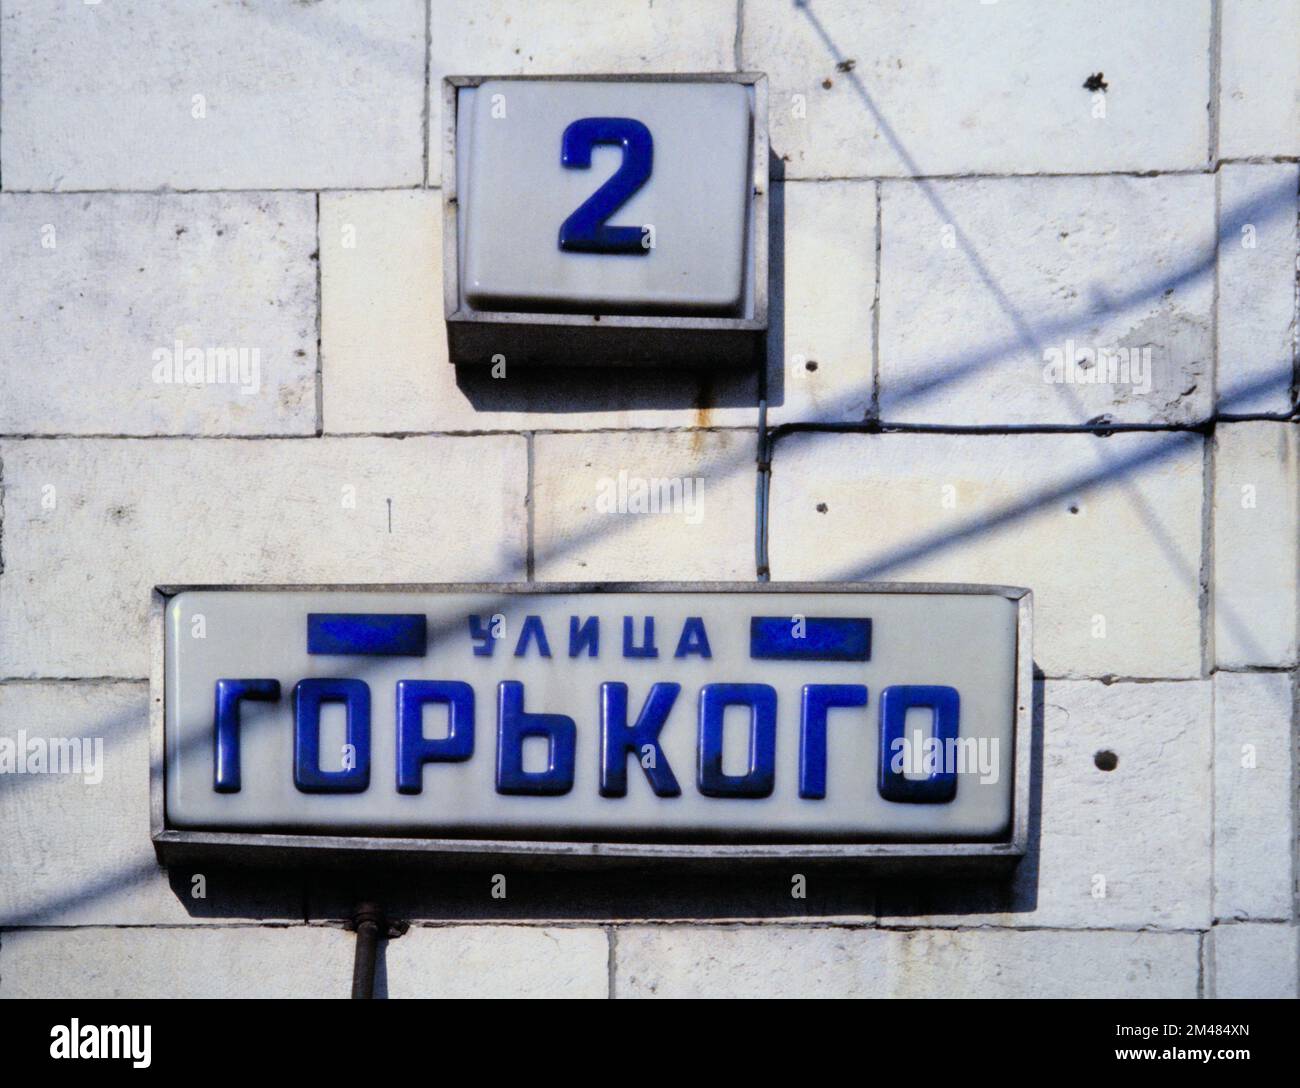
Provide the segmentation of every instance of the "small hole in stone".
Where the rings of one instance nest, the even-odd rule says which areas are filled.
[[[817,512],[825,514],[828,510],[828,507],[826,503],[818,503],[816,507]]]
[[[805,363],[806,371],[813,372],[818,369],[818,364],[815,360],[811,360]]]
[[[1070,514],[1079,514],[1079,508],[1077,504],[1073,504],[1068,507]]]
[[[1094,763],[1097,768],[1102,771],[1107,772],[1114,770],[1118,764],[1118,757],[1113,751],[1107,750],[1103,750],[1097,752],[1094,756]]]

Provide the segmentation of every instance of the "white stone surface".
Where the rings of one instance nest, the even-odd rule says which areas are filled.
[[[753,426],[757,419],[756,379],[753,375],[699,374],[667,370],[609,372],[582,368],[511,368],[508,358],[503,379],[449,365],[443,315],[441,198],[439,192],[324,193],[321,198],[321,234],[323,310],[322,343],[325,430],[330,433],[635,428],[675,426]]]
[[[437,192],[324,193],[320,198],[320,241],[322,308],[322,374],[324,431],[328,432],[388,432],[448,429],[445,410],[461,400],[449,365],[442,313],[441,195]]]
[[[1219,170],[1220,233],[1217,318],[1218,364],[1216,387],[1220,411],[1227,413],[1286,413],[1290,410],[1296,316],[1295,271],[1297,256],[1297,191],[1300,187],[1300,169],[1293,163],[1224,165]],[[1295,25],[1300,29],[1300,6]]]
[[[952,5],[941,0],[895,0],[867,5],[848,0],[796,4],[786,0],[747,0],[743,6],[742,68],[767,72],[771,80],[772,146],[789,177],[986,173],[1098,173],[1113,170],[1187,169],[1205,164],[1208,150],[1210,7],[1208,0],[1161,0],[1136,6],[1116,0],[1064,0],[1049,5],[1011,2]],[[1103,73],[1109,90],[1093,93],[1082,86],[1095,73]]]
[[[1220,673],[1215,674],[1214,849],[1214,911],[1216,919],[1288,919],[1294,906],[1292,759],[1294,720],[1292,677],[1279,673]]]
[[[442,80],[448,75],[594,74],[734,71],[737,5],[731,0],[641,0],[611,6],[606,0],[532,0],[527,4],[465,4],[455,0],[432,0],[430,33],[429,184],[438,185],[442,168],[439,150],[443,147]]]
[[[1214,246],[1214,179],[1207,175],[1152,178],[1024,178],[885,183],[882,188],[880,362],[881,418],[891,421],[966,424],[1084,423],[1101,415],[1128,422],[1185,422],[1207,417],[1212,402]],[[1097,381],[1107,368],[1093,356],[1114,352],[1117,372]]]
[[[754,542],[755,434],[747,431],[670,431],[537,436],[534,441],[533,480],[535,576],[547,581],[752,580],[754,576]],[[645,512],[636,495],[665,494],[660,481],[669,481],[669,502],[660,502],[661,513]]]
[[[1163,434],[977,436],[909,434],[862,435],[802,434],[782,438],[776,445],[771,488],[770,550],[773,578],[979,582],[1027,586],[1034,591],[1035,662],[1049,676],[1193,677],[1201,674],[1199,583],[1201,562],[1202,442],[1198,436]]]
[[[316,214],[312,195],[245,192],[241,194],[0,194],[0,246],[7,269],[0,287],[0,432],[34,434],[311,434],[316,427]]]
[[[753,879],[719,881],[715,871],[666,869],[649,881],[643,869],[563,870],[552,868],[528,872],[505,867],[503,888],[489,869],[395,873],[372,889],[395,918],[432,925],[515,925],[567,927],[640,924],[759,923],[774,926],[840,925],[859,926],[874,924],[875,886],[851,871],[818,873],[772,870]],[[355,907],[354,891],[318,872],[309,882],[306,917],[310,920],[345,924]],[[797,899],[792,895],[795,875],[803,875],[806,897]]]
[[[98,928],[5,931],[0,949],[0,998],[105,998],[173,999],[188,998],[347,998],[350,993],[355,937],[343,929],[299,925],[290,927],[180,928]]]
[[[149,925],[257,919],[289,919],[302,917],[302,880],[274,875],[254,878],[207,867],[166,872],[159,867],[150,838],[149,793],[148,689],[145,683],[0,683],[0,735],[35,755],[52,740],[72,740],[94,763],[80,763],[80,773],[0,773],[0,821],[7,830],[4,849],[0,851],[0,925]],[[205,878],[200,886],[192,881],[196,871]]]
[[[437,192],[358,192],[321,195],[323,421],[327,433],[464,432],[490,430],[571,430],[753,426],[757,421],[757,376],[739,372],[695,373],[662,369],[609,372],[578,368],[507,368],[504,378],[449,366],[443,319],[441,199]],[[769,422],[862,420],[870,407],[872,378],[872,314],[875,268],[875,187],[864,182],[775,184],[774,205],[783,211],[784,276],[780,309],[773,319],[768,378]]]
[[[960,885],[951,881],[883,886],[878,908],[883,924],[893,926],[1017,926],[1098,929],[1183,929],[1208,928],[1211,915],[1211,684],[1205,681],[1140,683],[1048,682],[1042,693],[1044,715],[1041,801],[1031,800],[1031,848],[1010,882]],[[1095,757],[1105,751],[1118,758],[1113,770],[1101,770]]]
[[[0,580],[0,676],[148,676],[147,615],[152,585],[510,580],[522,576],[525,550],[526,447],[522,437],[497,436],[473,438],[216,440],[29,440],[0,442],[4,486],[4,573]]]
[[[771,256],[781,270],[769,341],[768,418],[771,425],[789,422],[857,422],[866,418],[871,408],[873,376],[873,316],[876,264],[876,185],[862,182],[791,182],[773,187],[783,222],[782,246]]]
[[[1251,666],[1290,666],[1297,662],[1297,584],[1300,574],[1300,430],[1294,423],[1253,422],[1221,424],[1215,430],[1214,473],[1214,580],[1213,607],[1215,660],[1220,668]]]
[[[1221,58],[1219,100],[1219,155],[1224,158],[1300,154],[1300,20],[1299,0],[1223,0],[1221,10]]]
[[[1212,996],[1217,998],[1294,999],[1300,996],[1300,955],[1298,951],[1300,933],[1295,925],[1242,923],[1215,926],[1208,935]]]
[[[403,937],[387,942],[383,950],[387,996],[394,998],[478,999],[489,998],[516,998],[539,999],[608,997],[609,944],[605,930],[597,928],[545,928],[534,926],[413,926]]]
[[[422,179],[424,144],[422,125],[425,58],[425,5],[419,0],[379,0],[361,5],[338,0],[288,6],[269,0],[244,2],[161,0],[148,4],[51,4],[38,0],[7,2],[0,38],[2,50],[4,117],[2,172],[6,189],[226,189],[415,186]]]
[[[1120,933],[1039,931],[1029,932],[849,929],[674,926],[653,928],[619,928],[615,938],[615,997],[844,997],[867,998],[960,997],[999,998],[1109,997],[1196,997],[1199,943],[1195,934]]]

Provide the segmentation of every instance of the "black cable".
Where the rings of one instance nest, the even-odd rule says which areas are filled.
[[[381,908],[373,902],[363,901],[356,906],[350,926],[356,932],[356,939],[351,997],[355,999],[373,999],[379,942],[383,938],[397,936],[404,931],[404,927],[390,926]]]

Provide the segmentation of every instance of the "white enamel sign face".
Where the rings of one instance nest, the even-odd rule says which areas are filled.
[[[752,132],[752,88],[736,83],[492,80],[458,90],[457,123],[462,285],[465,302],[480,310],[739,315],[745,303]]]
[[[417,837],[659,842],[972,842],[1007,838],[1012,810],[1018,602],[995,592],[455,592],[185,591],[165,606],[165,806],[168,828]]]

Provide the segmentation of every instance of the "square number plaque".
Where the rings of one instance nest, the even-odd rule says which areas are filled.
[[[445,260],[446,314],[452,363],[488,365],[517,362],[676,365],[753,362],[767,324],[766,101],[764,76],[726,76],[509,78],[453,77],[446,81]]]

